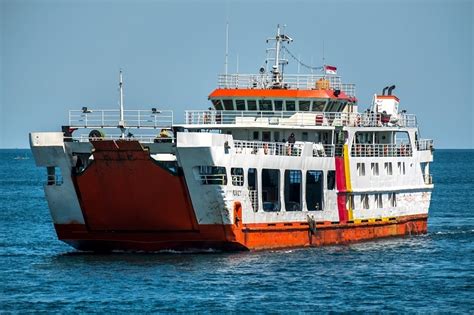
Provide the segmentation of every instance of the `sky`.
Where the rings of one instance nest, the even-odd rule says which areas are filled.
[[[235,72],[239,58],[239,73],[256,73],[265,60],[266,38],[274,36],[277,24],[285,24],[287,34],[295,40],[287,47],[307,64],[322,65],[323,49],[326,63],[336,66],[344,82],[356,84],[360,110],[369,107],[373,94],[394,83],[401,108],[417,115],[422,137],[434,139],[436,148],[474,148],[474,95],[473,72],[474,1],[453,0],[439,1],[404,0],[390,1],[363,0],[359,1],[243,1],[188,1],[34,0],[0,0],[0,148],[25,148],[29,146],[28,133],[34,131],[59,131],[68,121],[68,110],[86,107],[116,110],[118,99],[117,83],[119,69],[123,68],[125,84],[125,108],[130,109],[173,109],[176,123],[183,122],[185,110],[209,108],[207,97],[217,86],[217,75],[224,72],[225,38],[226,21],[229,21],[229,72]],[[297,72],[296,64],[290,60],[286,73]]]

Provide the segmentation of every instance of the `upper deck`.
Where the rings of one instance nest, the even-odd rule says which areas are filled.
[[[277,112],[273,111],[222,111],[210,110],[204,111],[185,111],[185,121],[186,127],[195,128],[220,128],[224,126],[247,127],[306,127],[314,126],[322,128],[341,127],[417,127],[417,120],[415,114],[399,114],[398,119],[388,123],[383,122],[382,114],[369,112],[359,113],[337,112],[306,112],[284,111]]]
[[[288,75],[282,75],[281,90],[332,90],[334,91],[339,90],[349,97],[355,97],[355,84],[342,83],[341,77],[333,75],[317,74],[294,74]],[[264,73],[260,74],[222,74],[218,76],[218,89],[261,89],[265,90],[270,89],[274,90],[273,75],[270,73]]]

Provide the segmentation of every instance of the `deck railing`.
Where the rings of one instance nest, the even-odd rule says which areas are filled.
[[[300,156],[303,148],[303,144],[297,143],[291,145],[287,143],[272,142],[254,141],[248,141],[234,140],[235,150],[236,154],[255,154],[271,155],[282,156]]]
[[[71,137],[66,137],[67,139],[71,139],[72,141],[81,142],[88,142],[92,140],[111,140],[134,141],[138,141],[142,143],[157,143],[170,142],[174,142],[175,139],[171,137],[160,137],[156,135],[138,135],[128,136],[123,138],[118,134],[110,135],[106,135],[102,137],[91,137],[85,133],[80,135]]]
[[[89,109],[85,108],[82,110],[69,110],[69,127],[88,128],[117,128],[121,124],[120,119],[120,110],[115,110]],[[160,128],[170,128],[173,124],[173,111],[169,110],[159,110],[152,109],[148,110],[124,110],[124,114],[123,127],[129,128],[157,129]]]
[[[433,148],[433,140],[429,139],[423,139],[416,141],[417,150],[420,151],[432,150]]]
[[[351,156],[354,157],[407,157],[412,156],[412,149],[411,145],[407,144],[353,144],[351,151]]]
[[[297,142],[291,146],[287,141],[286,143],[280,142],[247,141],[239,140],[234,140],[234,145],[236,154],[257,154],[281,156],[301,156],[305,143]],[[335,146],[331,144],[323,144],[320,143],[316,144],[312,144],[312,157],[333,157],[335,154]]]
[[[390,126],[413,127],[417,127],[416,116],[412,114],[399,114],[397,118],[387,123],[382,123],[382,114],[372,113],[320,112],[271,111],[234,111],[199,110],[195,111],[185,111],[185,123],[189,125],[226,125],[230,124],[241,125],[282,125],[305,126],[339,126],[362,127],[375,127]]]
[[[317,82],[324,80],[329,84],[329,89],[342,91],[349,96],[355,96],[355,84],[346,84],[341,82],[340,76],[311,74],[294,74],[290,75],[284,75],[280,86],[285,89],[313,89],[317,88]],[[273,78],[272,74],[222,74],[218,76],[218,88],[239,89],[268,89],[273,87]]]
[[[226,185],[227,183],[227,179],[226,174],[200,174],[196,176],[198,176],[198,180],[204,185]]]

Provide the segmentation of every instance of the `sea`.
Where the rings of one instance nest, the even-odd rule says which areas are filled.
[[[37,168],[30,150],[0,150],[0,313],[269,313],[385,312],[392,313],[474,313],[474,150],[435,150],[435,161],[431,166],[435,187],[430,208],[429,231],[427,235],[382,239],[347,245],[251,252],[228,253],[209,250],[204,252],[121,253],[99,254],[80,252],[57,240],[43,190],[46,173],[44,169]]]

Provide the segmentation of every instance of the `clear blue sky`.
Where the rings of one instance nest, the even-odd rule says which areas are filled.
[[[117,73],[119,68],[124,68],[126,81],[125,102],[128,109],[147,109],[153,106],[174,110],[177,122],[183,121],[184,109],[204,109],[208,107],[207,95],[217,86],[217,74],[224,70],[225,28],[226,18],[230,23],[230,71],[235,71],[237,53],[240,61],[239,72],[256,72],[264,60],[266,38],[273,35],[277,23],[287,24],[287,33],[295,39],[289,48],[308,63],[321,64],[323,40],[327,63],[337,66],[344,81],[356,83],[360,108],[367,107],[373,94],[389,84],[397,84],[396,94],[401,98],[401,106],[418,115],[422,137],[435,139],[437,148],[474,148],[473,81],[473,67],[474,1],[451,0],[441,1],[226,1],[40,1],[0,0],[0,58],[0,147],[28,147],[28,131],[58,131],[67,121],[68,110],[82,107],[117,108]]]

